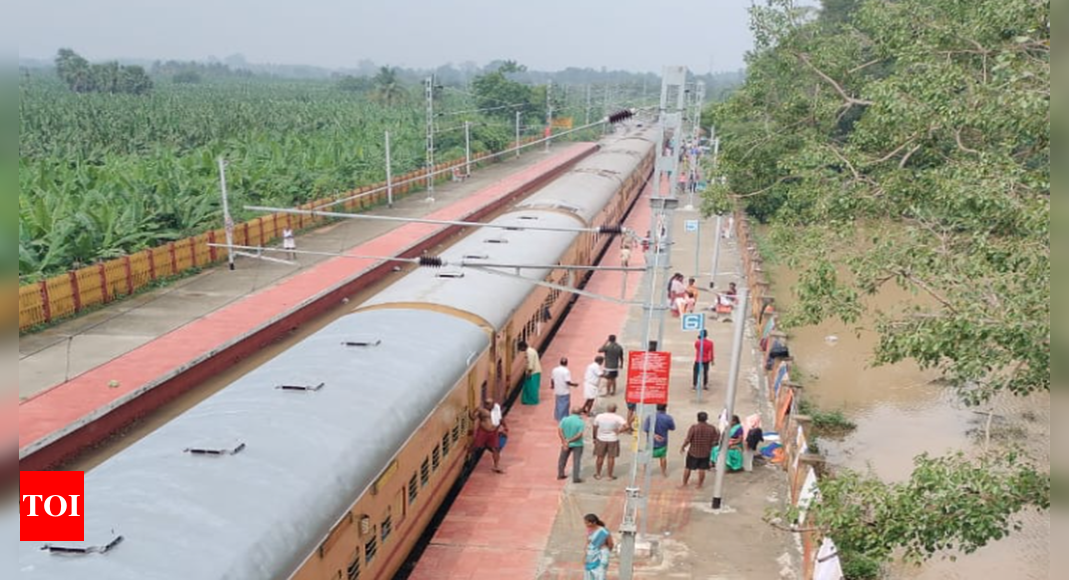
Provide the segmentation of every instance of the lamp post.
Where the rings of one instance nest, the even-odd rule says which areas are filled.
[[[739,290],[734,309],[735,319],[733,353],[729,371],[728,386],[726,397],[726,413],[729,423],[734,413],[735,401],[746,319],[746,312],[745,307],[748,301],[748,288],[744,286]],[[717,510],[721,509],[723,480],[726,471],[727,445],[729,438],[730,426],[721,436],[718,455],[716,459],[716,469],[712,502],[712,509]]]

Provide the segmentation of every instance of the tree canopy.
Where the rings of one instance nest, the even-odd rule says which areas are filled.
[[[144,94],[151,91],[153,84],[143,67],[134,65],[124,66],[114,61],[98,64],[91,64],[85,59],[70,49],[65,48],[58,51],[55,61],[57,73],[73,92],[90,92]]]
[[[519,82],[508,77],[508,73],[523,72],[526,68],[512,61],[505,61],[498,69],[476,77],[472,83],[472,91],[475,97],[475,103],[478,108],[484,110],[487,115],[504,119],[511,119],[517,111],[524,113],[537,110],[534,101],[536,97],[536,92],[533,87]],[[544,91],[541,96],[544,100]]]
[[[782,0],[754,9],[755,50],[750,59],[747,83],[714,113],[723,141],[721,165],[729,186],[714,191],[713,196],[737,195],[754,217],[773,224],[775,239],[803,269],[794,323],[812,323],[834,315],[849,323],[859,319],[861,297],[895,283],[923,295],[928,306],[908,305],[879,316],[877,364],[912,358],[925,367],[938,367],[970,403],[982,402],[1000,389],[1019,394],[1049,390],[1050,335],[1049,304],[1050,114],[1049,3],[1041,0],[867,0],[834,0],[816,15]],[[834,266],[846,264],[846,276]]]
[[[1050,112],[1050,8],[1047,0],[824,0],[822,10],[796,7],[790,0],[771,0],[751,10],[756,49],[748,57],[747,82],[712,112],[722,143],[719,169],[727,183],[711,187],[703,207],[714,208],[736,200],[755,218],[767,224],[777,252],[800,272],[796,307],[783,319],[788,325],[816,323],[834,316],[850,324],[861,318],[864,297],[891,283],[913,291],[915,299],[877,315],[876,364],[910,359],[940,372],[968,404],[978,404],[1001,392],[1025,395],[1050,389]],[[838,542],[844,553],[879,564],[901,549],[909,559],[923,559],[942,549],[974,550],[1012,530],[1014,513],[1029,506],[1049,509],[1050,479],[1045,470],[1010,453],[986,454],[979,459],[919,457],[909,482],[887,485],[874,476],[843,470],[821,483],[821,500],[812,509],[814,523]]]

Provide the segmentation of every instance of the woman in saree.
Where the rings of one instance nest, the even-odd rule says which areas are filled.
[[[743,429],[740,418],[733,414],[730,428],[725,431],[725,436],[727,439],[727,450],[726,467],[731,471],[737,471],[743,468]],[[718,445],[713,448],[711,456],[711,462],[715,465],[719,457],[720,445]]]
[[[584,580],[605,580],[606,578],[610,552],[614,546],[612,536],[598,516],[592,513],[584,515],[584,521],[587,533],[587,542],[584,572]]]

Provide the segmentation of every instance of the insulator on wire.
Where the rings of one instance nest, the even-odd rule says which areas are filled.
[[[617,112],[611,114],[608,118],[609,123],[614,124],[621,122],[625,120],[629,119],[634,116],[634,111],[630,109],[624,109]]]
[[[624,229],[622,225],[616,224],[618,225],[603,225],[598,227],[598,233],[603,234],[622,234]]]
[[[443,258],[436,256],[421,256],[418,260],[418,265],[422,267],[441,268],[444,264]]]

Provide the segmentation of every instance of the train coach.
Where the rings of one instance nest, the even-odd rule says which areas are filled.
[[[85,542],[19,542],[19,578],[107,580],[193,579],[308,580],[390,578],[397,572],[467,463],[472,427],[468,412],[486,396],[502,401],[512,396],[524,369],[515,344],[521,339],[539,348],[574,296],[509,275],[515,273],[564,285],[577,282],[575,272],[551,266],[592,264],[613,238],[608,234],[562,230],[617,225],[652,174],[655,135],[646,129],[604,143],[599,151],[491,223],[504,228],[478,228],[443,253],[444,268],[418,268],[356,308],[85,474]],[[458,262],[517,265],[513,268],[455,268]]]

